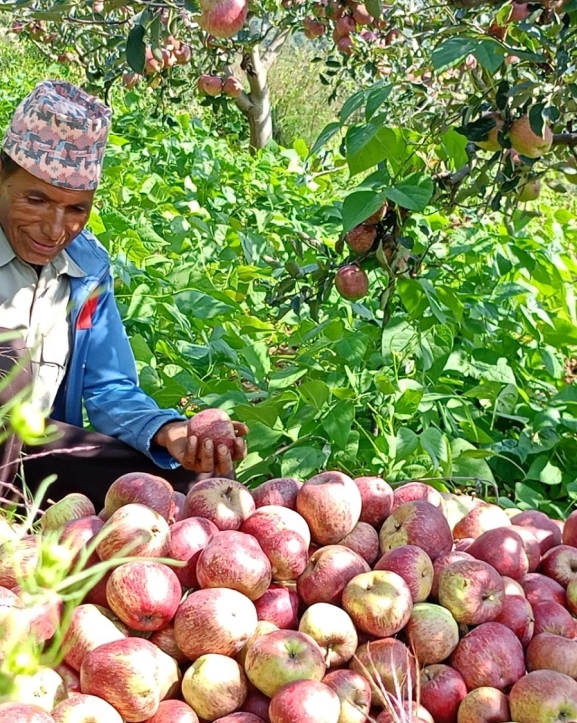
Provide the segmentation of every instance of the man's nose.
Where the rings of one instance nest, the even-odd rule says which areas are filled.
[[[41,228],[44,235],[51,241],[55,243],[61,240],[65,232],[65,214],[63,209],[54,208],[47,211],[47,212],[43,219]]]

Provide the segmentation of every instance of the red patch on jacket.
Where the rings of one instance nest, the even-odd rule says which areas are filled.
[[[93,296],[86,301],[79,315],[77,323],[77,329],[90,329],[92,326],[92,318],[96,309],[98,301],[98,296]]]

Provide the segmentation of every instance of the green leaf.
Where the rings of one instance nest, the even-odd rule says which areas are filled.
[[[144,362],[152,367],[156,366],[156,361],[155,356],[143,336],[139,334],[135,334],[130,339],[130,344],[136,361]]]
[[[341,127],[340,123],[335,121],[328,124],[321,132],[310,150],[310,156],[315,155],[323,147],[340,131]]]
[[[244,358],[247,364],[253,373],[256,381],[261,382],[267,376],[270,371],[270,359],[268,345],[262,342],[255,342],[254,344],[239,350],[239,354]]]
[[[434,185],[432,179],[428,176],[417,172],[408,176],[396,184],[394,188],[386,189],[385,194],[388,199],[407,209],[421,212],[425,210],[432,196],[434,189]]]
[[[367,351],[369,340],[365,334],[357,333],[347,335],[336,344],[336,352],[350,365],[360,365]]]
[[[319,410],[323,408],[329,400],[331,395],[330,390],[326,383],[320,380],[312,380],[303,383],[299,388],[299,392],[305,401],[311,406]]]
[[[451,475],[457,477],[468,477],[472,479],[477,478],[489,482],[494,482],[494,476],[487,462],[484,459],[467,457],[460,454],[465,451],[476,449],[473,445],[463,438],[454,438],[450,444],[451,450],[452,466]],[[460,480],[458,484],[464,484]]]
[[[216,317],[225,316],[236,310],[236,305],[226,303],[207,294],[201,292],[190,290],[176,292],[174,296],[174,300],[178,308],[183,312],[190,316],[201,319],[211,319]]]
[[[325,464],[327,457],[324,453],[312,447],[303,446],[305,447],[292,447],[284,453],[281,463],[281,476],[287,477],[307,478],[318,472]]]
[[[376,88],[368,93],[365,113],[365,117],[368,122],[371,119],[375,113],[389,97],[393,88],[393,84],[389,84]]]
[[[534,460],[527,473],[526,478],[530,480],[535,480],[547,485],[556,485],[562,483],[562,473],[559,467],[551,463],[546,455],[541,455]]]
[[[365,101],[366,95],[366,90],[359,90],[348,98],[343,104],[339,115],[340,123],[342,126],[352,114],[362,106]]]
[[[417,434],[408,427],[400,427],[397,433],[396,440],[396,451],[395,460],[401,460],[406,459],[415,452],[419,444],[419,438]]]
[[[382,16],[384,8],[384,0],[365,0],[365,5],[369,13],[375,18],[379,18]]]
[[[440,463],[448,461],[448,449],[447,438],[437,429],[433,427],[429,427],[419,436],[419,440],[422,447],[430,456],[435,470],[438,468]]]
[[[346,233],[361,223],[378,210],[383,204],[387,197],[387,191],[374,192],[374,191],[363,190],[350,193],[345,199],[342,206],[343,233]]]
[[[156,302],[151,297],[151,289],[148,284],[142,283],[137,286],[133,291],[131,301],[125,318],[130,319],[149,322],[153,319],[155,314]]]
[[[380,115],[364,125],[350,128],[346,136],[346,158],[351,174],[355,175],[375,166],[385,159],[399,164],[406,151],[406,143],[400,134],[395,129],[384,126],[382,117]]]
[[[136,24],[130,31],[127,38],[126,49],[126,55],[127,63],[133,71],[141,75],[144,73],[145,61],[145,45],[144,41],[145,33],[145,28],[140,24]]]
[[[503,62],[504,58],[507,54],[506,50],[498,41],[491,38],[485,38],[476,42],[472,53],[478,61],[480,65],[490,73],[494,73],[499,69]]]
[[[401,395],[399,399],[395,402],[394,411],[396,417],[402,419],[412,418],[417,411],[424,393],[424,389],[407,388]]]
[[[470,54],[474,52],[476,45],[474,41],[468,38],[462,37],[451,37],[443,42],[433,50],[431,57],[434,69],[439,73],[460,63]]]
[[[441,145],[447,159],[451,159],[454,170],[460,169],[468,163],[468,157],[466,152],[467,138],[453,128],[451,128],[440,136]]]
[[[323,419],[322,426],[328,435],[329,441],[337,447],[343,449],[346,445],[355,416],[355,410],[352,401],[348,400],[342,400],[335,405],[327,414],[327,416]]]
[[[294,385],[300,378],[306,374],[307,370],[303,368],[299,368],[291,365],[279,371],[277,371],[270,375],[269,388],[271,391],[285,388]]]

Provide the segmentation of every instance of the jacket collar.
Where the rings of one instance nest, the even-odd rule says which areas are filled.
[[[107,252],[94,235],[84,229],[67,248],[66,250],[72,261],[83,269],[87,277],[88,282],[95,278],[99,280],[107,273],[110,263]]]

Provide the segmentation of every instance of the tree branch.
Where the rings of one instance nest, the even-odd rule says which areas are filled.
[[[290,35],[291,29],[289,28],[285,28],[274,37],[266,47],[262,57],[262,62],[266,69],[268,71],[277,58],[282,47]]]
[[[558,134],[553,134],[553,140],[552,145],[563,145],[572,148],[577,146],[577,133],[562,133]]]

